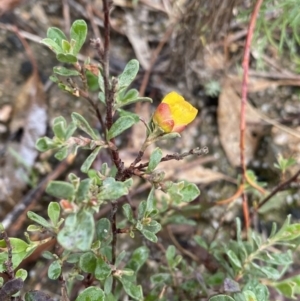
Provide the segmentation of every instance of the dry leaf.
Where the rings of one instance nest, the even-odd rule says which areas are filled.
[[[196,184],[208,184],[220,180],[226,180],[234,183],[234,179],[228,176],[223,174],[204,167],[200,164],[203,164],[204,158],[199,158],[188,162],[186,160],[176,161],[169,161],[160,163],[159,168],[165,172],[165,179],[172,180],[184,180],[191,181]]]
[[[222,84],[222,91],[219,98],[219,102],[217,114],[219,134],[221,143],[223,148],[230,163],[234,166],[240,166],[240,121],[241,99],[234,87],[240,83],[240,79],[237,83],[237,78],[231,78],[227,77]],[[257,148],[260,139],[263,134],[263,127],[261,123],[261,119],[249,104],[247,105],[246,120],[247,124],[245,134],[245,158],[247,163],[252,159]]]
[[[14,106],[12,120],[9,126],[12,135],[22,130],[21,142],[12,142],[7,145],[7,150],[5,156],[5,164],[0,173],[0,201],[9,196],[17,201],[21,194],[21,192],[27,184],[27,178],[38,154],[35,145],[37,139],[44,135],[46,131],[47,115],[43,86],[39,79],[36,75],[32,75],[22,87],[17,97]]]
[[[222,91],[219,98],[218,115],[218,124],[220,139],[222,145],[229,161],[234,166],[240,166],[240,121],[241,99],[239,93],[242,83],[241,79],[235,76],[236,77],[226,77],[222,85]],[[283,125],[263,114],[247,103],[246,112],[245,152],[246,163],[248,163],[253,157],[258,145],[260,139],[264,133],[262,121],[272,125],[281,131],[300,139],[300,133],[297,131]],[[292,85],[299,86],[300,82],[297,80],[285,80],[273,81],[251,78],[248,86],[249,92],[256,92],[264,90],[268,88],[275,88],[281,85]]]
[[[147,70],[149,67],[149,63],[151,58],[151,54],[150,50],[146,36],[142,33],[140,29],[140,25],[135,19],[133,15],[129,13],[125,13],[126,23],[126,30],[124,31],[128,38],[133,48],[137,58],[144,69]]]

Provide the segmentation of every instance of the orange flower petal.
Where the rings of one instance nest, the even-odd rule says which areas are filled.
[[[157,109],[154,114],[153,119],[154,123],[155,123],[167,133],[172,132],[179,132],[183,131],[186,126],[187,125],[194,120],[197,114],[198,110],[185,100],[182,96],[177,93],[173,91],[166,95]]]
[[[170,108],[168,104],[162,103],[157,107],[157,108],[153,116],[153,121],[167,133],[172,131],[174,125],[174,121],[173,121]]]

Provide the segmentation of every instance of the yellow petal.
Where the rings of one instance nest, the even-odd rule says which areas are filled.
[[[174,121],[174,126],[184,126],[192,122],[195,118],[197,114],[198,110],[185,100],[182,96],[177,93],[173,91],[166,95],[161,103],[165,103],[169,105],[171,112],[172,117]]]

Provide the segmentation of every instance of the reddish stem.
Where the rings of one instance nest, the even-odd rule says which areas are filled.
[[[246,173],[245,150],[245,140],[246,118],[247,92],[248,88],[249,61],[250,57],[250,48],[254,30],[257,17],[259,10],[263,0],[257,0],[253,11],[251,17],[248,30],[245,46],[243,61],[243,69],[242,94],[241,112],[240,127],[240,156],[242,171],[242,185],[246,184]],[[245,192],[242,193],[243,205],[243,210],[245,221],[245,226],[247,230],[250,227],[249,212],[248,204],[246,194]]]

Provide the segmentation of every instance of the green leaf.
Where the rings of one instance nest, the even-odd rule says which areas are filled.
[[[184,183],[184,187],[183,188],[180,192],[181,193],[183,197],[182,201],[186,202],[190,202],[194,200],[194,199],[200,195],[200,191],[197,186],[196,184],[185,181]]]
[[[158,239],[156,235],[152,232],[148,230],[143,228],[141,231],[141,232],[144,236],[145,238],[154,243],[157,243]]]
[[[73,47],[73,54],[76,55],[78,54],[84,43],[86,39],[87,33],[87,25],[85,21],[83,20],[76,20],[72,25],[70,31],[70,38],[76,41],[75,45]]]
[[[149,193],[146,204],[145,218],[146,217],[150,216],[153,211],[155,210],[154,203],[154,194],[155,189],[154,185]]]
[[[23,269],[18,269],[20,270],[17,270],[15,274],[15,278],[20,278],[24,281],[25,281],[28,275],[28,272],[27,271]]]
[[[68,145],[63,147],[62,147],[56,152],[55,157],[57,159],[60,161],[64,160],[68,155],[70,150]]]
[[[97,222],[96,227],[96,238],[102,243],[107,241],[110,242],[111,234],[111,225],[110,221],[106,218],[102,218]]]
[[[281,274],[279,270],[270,266],[261,266],[253,262],[251,262],[250,267],[250,269],[254,270],[255,268],[259,274],[265,276],[270,279],[273,280],[278,280],[281,276]]]
[[[198,236],[194,236],[194,239],[197,244],[207,250],[208,248],[208,246],[206,242],[203,237],[196,235]]]
[[[128,105],[133,104],[137,102],[145,101],[152,102],[152,99],[147,97],[139,97],[139,92],[135,89],[131,89],[125,93],[124,94],[124,90],[121,90],[118,94],[117,92],[116,103],[116,108],[120,108],[125,106]]]
[[[149,250],[147,247],[143,246],[139,247],[133,252],[133,253],[129,261],[126,266],[126,268],[130,269],[134,271],[135,271],[135,275],[145,263],[147,260],[149,256]]]
[[[66,40],[62,40],[62,48],[64,53],[69,53],[71,49],[71,47],[70,43]]]
[[[10,237],[10,242],[12,249],[12,259],[13,267],[14,269],[19,266],[20,263],[27,257],[32,254],[35,249],[37,248],[37,245],[30,245],[28,244],[24,241],[20,239]],[[8,261],[8,256],[7,251],[3,251],[5,252],[0,252],[0,273],[5,272],[6,268],[4,263]],[[0,248],[6,248],[6,244],[4,240],[0,240]]]
[[[109,130],[108,132],[107,139],[109,140],[119,135],[124,131],[132,126],[136,123],[135,119],[130,116],[122,116],[115,122]]]
[[[100,189],[100,193],[97,195],[97,199],[100,200],[115,200],[129,193],[129,190],[125,182],[114,181],[116,180],[110,176],[103,181],[103,184]],[[131,185],[132,183],[132,178],[131,180]]]
[[[63,40],[67,40],[67,38],[63,32],[58,28],[54,27],[50,27],[47,31],[47,38],[51,39],[52,40],[59,45],[61,45],[62,41]]]
[[[86,211],[81,211],[75,214],[71,214],[66,218],[64,226],[57,236],[58,242],[67,250],[74,250],[78,249],[82,251],[86,251],[91,249],[92,242],[94,237],[95,228],[93,214],[85,210]]]
[[[48,277],[53,280],[58,279],[61,274],[62,270],[61,272],[61,265],[59,261],[58,260],[54,260],[56,261],[53,261],[50,265],[48,269]]]
[[[115,262],[115,266],[119,266],[122,261],[125,257],[126,255],[126,251],[124,250],[122,250],[121,253],[119,253],[117,257]]]
[[[167,250],[166,253],[166,257],[169,267],[173,269],[179,264],[182,259],[182,256],[180,255],[176,255],[176,250],[174,246],[172,245],[170,245]]]
[[[80,259],[80,255],[82,254],[79,253],[75,253],[71,254],[68,256],[66,261],[69,263],[71,263],[75,264],[79,263]]]
[[[94,274],[95,269],[97,264],[97,259],[94,253],[92,252],[86,252],[88,253],[84,253],[81,257],[80,255],[79,265],[80,269],[86,273],[89,273]]]
[[[138,98],[139,94],[139,91],[136,89],[131,89],[126,92],[126,93],[122,91],[118,93],[117,94],[116,101],[117,99],[117,105],[124,106],[129,101]]]
[[[283,295],[289,298],[291,298],[295,299],[296,297],[295,295],[296,283],[292,282],[281,282],[275,285],[276,289]]]
[[[73,134],[77,128],[76,123],[72,121],[73,122],[70,122],[66,129],[65,139],[68,140]]]
[[[195,184],[187,182],[188,181],[183,181],[176,183],[172,183],[172,184],[167,190],[171,197],[174,205],[180,205],[181,202],[190,202],[196,198],[200,193],[199,189],[198,188]]]
[[[75,191],[73,185],[67,182],[61,181],[51,181],[48,185],[46,189],[46,192],[51,195],[58,198],[63,199],[68,199],[75,195]]]
[[[57,259],[57,257],[52,254],[52,253],[48,251],[44,251],[42,254],[42,257],[46,259],[51,260]]]
[[[60,205],[58,203],[54,202],[50,202],[50,204],[48,206],[48,215],[53,225],[56,226],[58,222],[60,215]]]
[[[59,53],[63,52],[62,47],[54,41],[53,40],[49,38],[46,38],[41,40],[41,43],[45,45],[56,54]]]
[[[86,159],[82,165],[80,170],[82,171],[80,172],[87,173],[91,166],[94,161],[99,153],[102,147],[103,146],[99,146],[97,147],[93,150],[93,151]]]
[[[76,195],[76,199],[79,203],[80,202],[87,200],[89,197],[89,191],[91,184],[91,179],[88,178],[81,181],[77,190]]]
[[[86,288],[85,290],[81,292],[79,296],[77,297],[75,301],[105,301],[105,296],[104,292],[100,288],[93,286]]]
[[[133,59],[128,62],[124,70],[120,76],[119,74],[118,81],[118,91],[120,91],[123,89],[127,88],[132,82],[135,78],[139,70],[139,63],[137,60]]]
[[[128,203],[127,203],[123,205],[122,208],[125,216],[128,220],[129,222],[134,224],[135,222],[135,221],[131,207]]]
[[[299,237],[300,235],[300,223],[296,224],[289,225],[280,230],[276,235],[276,240],[279,241],[288,241],[293,240]]]
[[[155,138],[155,142],[161,141],[163,140],[167,140],[181,137],[181,135],[180,134],[176,132],[172,132],[172,133],[165,134],[161,136],[157,136],[159,137]]]
[[[131,297],[136,300],[138,300],[142,301],[143,299],[143,294],[142,287],[139,285],[137,285],[132,282],[124,277],[118,277],[119,281],[121,282],[126,293]]]
[[[36,145],[37,150],[41,151],[39,152],[44,152],[48,150],[57,148],[58,147],[57,143],[53,142],[53,140],[47,137],[42,137],[37,140]]]
[[[252,291],[246,290],[247,291],[243,291],[243,293],[245,297],[246,301],[260,301],[262,300],[258,300],[255,295]]]
[[[139,115],[136,114],[122,109],[119,109],[117,110],[121,118],[122,117],[127,116],[132,117],[135,121],[136,123],[140,121],[140,119]]]
[[[76,56],[73,55],[68,53],[69,54],[62,53],[58,53],[56,56],[57,60],[63,63],[68,63],[73,64],[77,62],[77,60]]]
[[[58,76],[50,75],[49,80],[55,83],[59,84],[60,80],[56,77]]]
[[[27,214],[28,218],[47,229],[52,229],[52,227],[50,223],[45,219],[37,214],[31,211],[28,211]]]
[[[146,207],[147,209],[147,203],[145,201],[141,201],[138,207],[138,219],[143,219],[141,218],[145,217]]]
[[[174,259],[176,252],[175,246],[171,245],[169,245],[166,252],[166,258],[169,266],[170,264],[171,266],[171,264]]]
[[[81,74],[76,70],[71,70],[62,66],[58,66],[53,68],[53,72],[62,76],[68,76],[66,77],[74,76],[78,76]]]
[[[107,277],[104,283],[104,291],[106,295],[110,294],[112,289],[113,280],[113,276],[108,276],[110,277]],[[108,301],[107,299],[107,295],[106,297],[106,301]]]
[[[89,124],[84,117],[79,114],[75,112],[73,112],[71,116],[73,121],[76,125],[76,126],[87,134],[92,138],[95,140],[98,140],[98,137],[93,130]]]
[[[100,257],[98,257],[97,260],[97,264],[95,270],[95,278],[101,281],[105,280],[106,278],[110,276],[111,272],[111,269],[109,265]]]
[[[157,166],[160,162],[163,155],[162,151],[161,149],[157,147],[152,153],[150,157],[149,164],[146,170],[147,173],[149,173],[153,171]]]
[[[288,265],[293,263],[293,256],[291,250],[289,250],[285,253],[270,253],[266,251],[266,252],[261,254],[256,258],[258,259],[271,264],[272,265]]]
[[[42,226],[34,225],[30,225],[27,227],[27,231],[30,232],[44,232],[44,228]]]
[[[208,301],[235,301],[232,297],[225,295],[221,294],[223,295],[220,295],[214,296],[208,299]]]
[[[55,118],[54,117],[53,124],[54,125],[61,123],[62,123],[62,127],[65,129],[67,125],[65,118],[63,116],[59,116]]]
[[[171,279],[171,278],[170,274],[166,273],[157,273],[159,274],[155,274],[150,277],[150,280],[152,284],[160,286],[166,285]]]
[[[232,250],[228,250],[226,253],[230,261],[234,268],[235,268],[241,269],[242,265],[241,267],[241,263],[240,261],[236,255]]]
[[[161,224],[154,220],[151,220],[151,222],[143,226],[145,227],[142,227],[146,230],[150,231],[151,232],[156,233],[160,231],[161,229]]]

